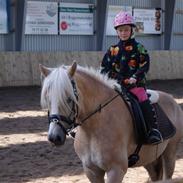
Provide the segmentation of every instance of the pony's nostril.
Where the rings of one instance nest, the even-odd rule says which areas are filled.
[[[59,135],[56,136],[56,141],[59,142],[61,142],[62,141]]]
[[[52,136],[48,136],[48,140],[54,144],[57,145],[63,145],[65,143],[65,139],[63,139],[58,135],[54,137]]]
[[[65,142],[65,138],[63,139],[59,136],[56,137],[55,145],[63,145]]]

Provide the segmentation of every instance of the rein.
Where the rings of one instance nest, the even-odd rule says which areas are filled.
[[[101,112],[102,109],[110,103],[116,98],[120,95],[119,93],[104,103],[99,105],[94,111],[89,114],[83,119],[81,120],[79,124],[77,122],[77,126],[81,126],[84,122],[96,113],[99,112]]]

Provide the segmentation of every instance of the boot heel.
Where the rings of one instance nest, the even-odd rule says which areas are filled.
[[[153,128],[150,132],[149,134],[148,141],[149,144],[155,145],[163,142],[163,139],[161,133],[160,134],[159,130]]]

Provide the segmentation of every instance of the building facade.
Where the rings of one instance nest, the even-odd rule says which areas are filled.
[[[104,0],[62,0],[59,5],[60,0],[4,0],[0,0],[0,11],[2,16],[6,21],[3,26],[0,23],[0,50],[3,51],[104,51],[112,44],[116,43],[118,39],[116,35],[108,34],[109,30],[113,26],[110,20],[115,8],[126,7],[132,9],[132,13],[139,14],[136,16],[141,16],[139,12],[145,11],[150,20],[152,16],[147,14],[157,9],[161,11],[161,23],[161,31],[157,33],[152,32],[149,27],[151,27],[150,22],[140,22],[139,25],[147,28],[147,33],[140,33],[136,35],[136,39],[146,46],[146,48],[150,50],[183,50],[183,0]],[[47,28],[55,26],[48,34],[42,33],[34,34],[33,29],[29,30],[31,25],[27,23],[34,23],[30,20],[35,20],[40,23],[39,21],[39,17],[44,8],[40,4],[49,2],[58,5],[58,12],[56,20],[50,23],[50,22],[54,16],[51,13],[48,22],[44,16],[44,20],[43,24],[46,24]],[[61,24],[61,18],[66,17],[67,21],[72,15],[72,22],[73,30],[68,31],[68,33],[64,33],[60,31],[60,26],[63,30],[67,28],[67,26],[63,20]],[[4,32],[4,28],[7,22],[7,31]],[[34,14],[39,12],[40,13],[35,19]],[[34,8],[34,4],[41,6]],[[86,8],[85,4],[90,6]],[[79,15],[76,13],[80,10]]]

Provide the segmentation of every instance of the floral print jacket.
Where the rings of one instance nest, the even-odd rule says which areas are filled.
[[[138,80],[137,81],[137,86],[140,86],[145,87],[146,81],[146,73],[147,73],[149,69],[150,61],[149,55],[143,45],[139,43],[134,39],[130,39],[126,41],[123,41],[120,40],[118,44],[110,47],[106,54],[105,54],[101,64],[101,73],[109,74],[108,75],[109,77],[115,79],[121,84],[127,85],[129,85],[125,83],[125,80],[130,79],[128,78],[133,77]]]

